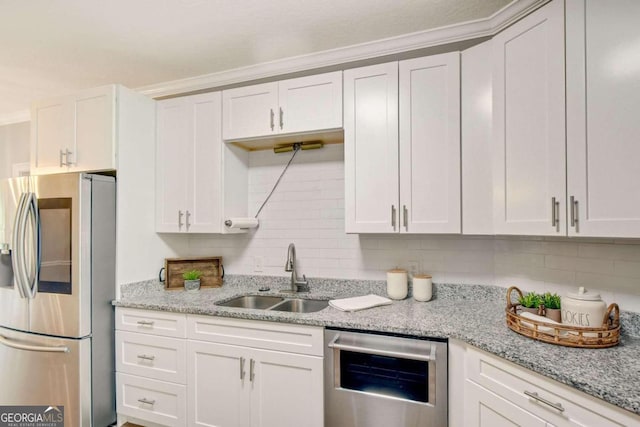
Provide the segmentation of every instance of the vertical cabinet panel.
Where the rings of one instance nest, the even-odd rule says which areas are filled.
[[[278,82],[263,84],[223,91],[224,119],[223,136],[225,140],[269,135],[277,132],[276,128],[278,117]]]
[[[461,168],[462,188],[462,234],[493,234],[493,204],[492,157],[492,64],[488,59],[492,57],[492,41],[490,40],[461,52],[461,154],[462,164]]]
[[[212,232],[219,231],[222,223],[221,212],[222,188],[222,147],[221,124],[222,119],[221,104],[221,94],[217,92],[210,94],[206,94],[194,96],[191,105],[193,117],[193,147],[191,151],[193,168],[190,172],[190,182],[189,205],[194,208],[189,210],[188,232]]]
[[[69,149],[74,153],[69,155],[67,161],[75,165],[81,165],[83,169],[92,170],[110,169],[115,168],[115,112],[116,108],[115,99],[115,86],[110,86],[106,88],[99,88],[84,93],[75,99],[76,129],[75,147]]]
[[[306,132],[323,129],[342,128],[342,71],[335,72],[282,81],[278,82],[278,100],[279,104],[277,126],[280,133]]]
[[[564,39],[563,2],[556,1],[532,13],[493,38],[494,55],[493,84],[494,170],[494,224],[496,234],[561,235],[566,234],[565,209],[565,125],[564,92]]]
[[[157,176],[156,189],[156,232],[176,232],[185,230],[184,217],[187,204],[188,171],[187,166],[189,160],[188,155],[191,146],[192,124],[188,100],[183,97],[157,102],[157,135],[156,172]]]
[[[398,63],[390,63],[344,71],[344,113],[345,149],[345,200],[346,232],[351,233],[379,232],[384,233],[395,232],[399,229],[398,164]]]
[[[459,52],[444,54],[400,62],[400,122],[399,135],[400,163],[400,191],[401,231],[415,233],[460,233],[460,225],[460,59]]]
[[[640,66],[638,62],[638,18],[640,14],[640,3],[633,0],[617,0],[614,7],[606,2],[586,0],[567,0],[567,131],[569,236],[640,237],[640,168],[637,163],[640,158],[638,107],[640,103]],[[571,196],[576,201],[572,207]]]

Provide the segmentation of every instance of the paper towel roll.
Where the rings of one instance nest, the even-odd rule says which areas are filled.
[[[248,229],[257,228],[259,224],[258,219],[254,218],[230,218],[225,221],[225,226],[230,229]]]

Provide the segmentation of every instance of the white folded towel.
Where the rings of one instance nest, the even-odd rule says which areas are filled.
[[[329,305],[341,311],[356,311],[371,308],[373,307],[391,304],[392,300],[384,297],[372,294],[369,295],[354,297],[340,299],[330,300]]]

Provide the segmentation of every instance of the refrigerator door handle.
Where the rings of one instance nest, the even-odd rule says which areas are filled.
[[[24,344],[15,342],[10,340],[4,336],[0,335],[0,344],[13,348],[22,350],[44,352],[50,352],[67,353],[69,352],[69,348],[65,346],[41,346]]]
[[[16,211],[13,229],[13,239],[12,264],[14,272],[14,277],[15,283],[21,297],[22,298],[26,298],[27,296],[24,284],[24,277],[22,267],[23,263],[21,258],[22,254],[22,239],[21,230],[24,218],[24,208],[27,195],[26,193],[22,193],[19,200]]]
[[[23,264],[25,267],[25,276],[26,280],[25,285],[27,296],[31,299],[35,298],[37,292],[40,266],[40,227],[36,193],[30,193],[27,195],[26,210],[23,221],[25,221],[23,239],[26,239],[26,225],[28,220],[30,220],[33,234],[33,246],[34,256],[29,260],[34,264],[32,269],[33,273],[33,277],[28,276],[31,269],[27,264],[28,259],[26,252],[26,248],[23,252]]]

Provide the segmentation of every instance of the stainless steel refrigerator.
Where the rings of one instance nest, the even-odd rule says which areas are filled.
[[[19,178],[0,181],[0,405],[33,405],[64,406],[65,427],[88,426],[104,427],[115,422],[114,348],[114,312],[111,303],[115,296],[115,258],[116,186],[114,177],[76,173]]]

